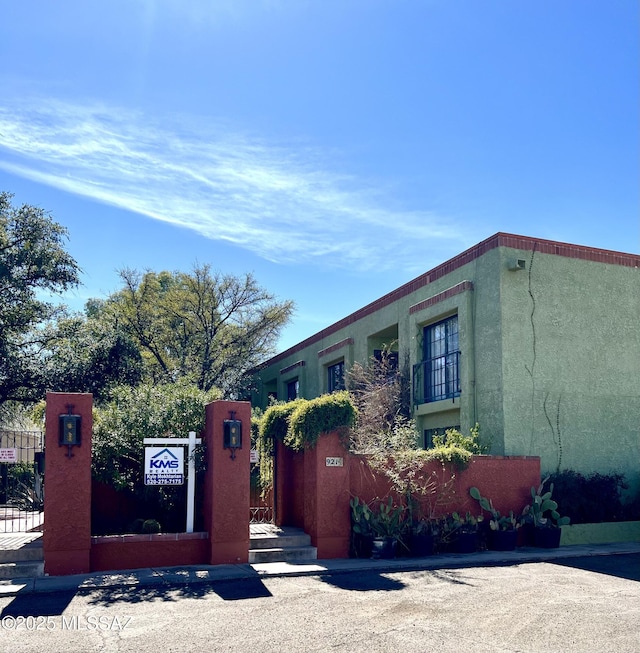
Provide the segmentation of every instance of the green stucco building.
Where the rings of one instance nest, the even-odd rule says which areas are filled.
[[[413,413],[426,447],[433,433],[455,425],[465,432],[478,421],[483,436],[492,439],[492,454],[541,456],[542,471],[570,468],[585,473],[623,472],[634,489],[640,484],[640,256],[507,234],[498,233],[265,362],[256,372],[253,404],[265,406],[270,395],[279,399],[299,397],[311,398],[344,387],[345,372],[355,360],[364,363],[391,342],[398,355],[398,364],[411,372]]]

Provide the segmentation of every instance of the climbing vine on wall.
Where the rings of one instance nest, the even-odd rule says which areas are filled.
[[[269,487],[273,481],[272,461],[277,439],[288,447],[296,451],[301,451],[308,447],[313,447],[322,433],[327,433],[338,430],[347,430],[355,424],[357,411],[347,390],[321,396],[312,400],[298,399],[290,402],[273,404],[265,412],[260,423],[257,444],[260,462],[260,484],[263,489]]]

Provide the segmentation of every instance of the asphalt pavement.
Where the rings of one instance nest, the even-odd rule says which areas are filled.
[[[513,565],[530,562],[553,562],[578,558],[635,554],[640,554],[640,542],[565,546],[555,549],[524,547],[505,552],[485,551],[468,554],[450,554],[436,555],[420,558],[397,558],[392,560],[346,559],[319,560],[287,563],[281,562],[256,564],[202,565],[113,571],[63,576],[44,576],[0,581],[0,597],[73,590],[77,592],[94,591],[98,589],[125,588],[135,589],[157,586],[179,586],[227,580],[256,579],[274,577],[317,576],[374,571],[380,573]]]

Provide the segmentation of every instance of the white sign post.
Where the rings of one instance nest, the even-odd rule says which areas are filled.
[[[146,445],[187,445],[188,466],[187,483],[187,514],[186,533],[192,533],[194,526],[195,498],[195,466],[194,455],[195,446],[201,443],[201,439],[196,437],[196,433],[191,431],[188,438],[144,438],[143,443]]]

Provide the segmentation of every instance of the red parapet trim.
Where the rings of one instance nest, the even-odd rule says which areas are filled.
[[[636,268],[640,267],[640,255],[601,249],[499,232],[459,254],[453,258],[430,270],[306,339],[257,366],[253,371],[256,372],[300,351],[330,336],[340,330],[412,293],[475,260],[486,253],[498,247],[504,247],[561,256],[589,261]]]
[[[534,460],[539,459],[539,456],[535,456],[507,455],[488,455],[474,454],[473,459],[480,459],[503,460]]]
[[[293,370],[298,367],[302,367],[306,364],[304,360],[300,360],[280,370],[280,374],[282,375],[287,373]]]
[[[466,280],[444,291],[422,301],[410,307],[409,312],[411,314],[418,312],[451,297],[469,290],[473,290],[473,282]]]
[[[318,352],[318,359],[332,353],[346,346],[352,345],[354,341],[353,338],[349,337],[337,343]]]

